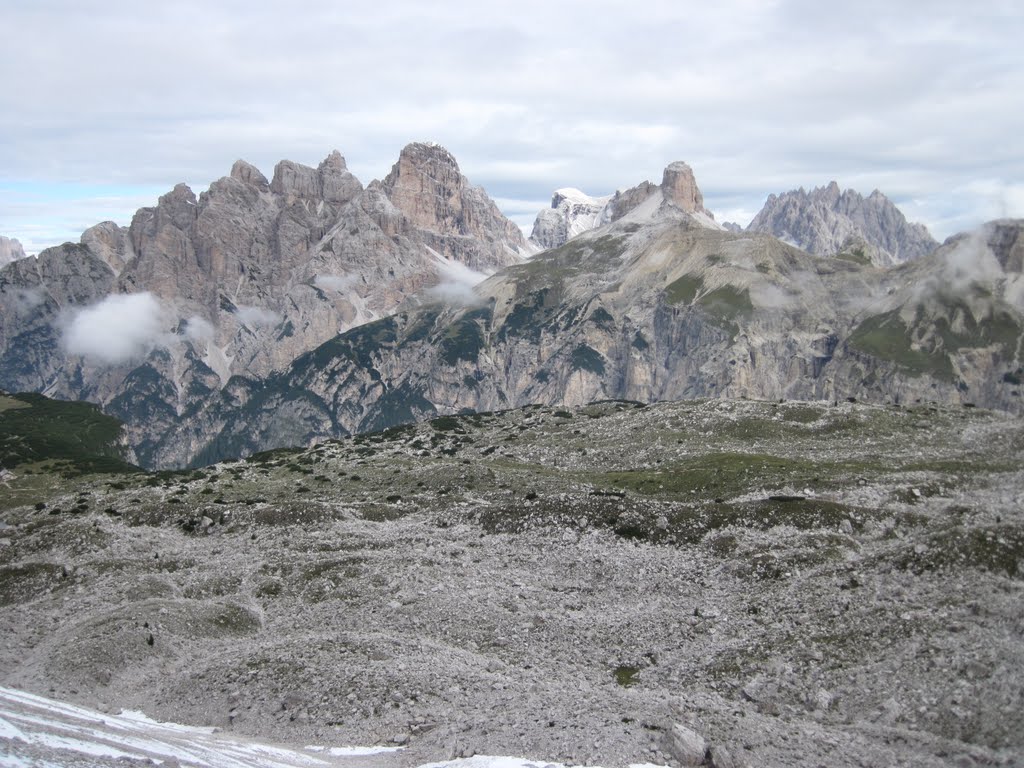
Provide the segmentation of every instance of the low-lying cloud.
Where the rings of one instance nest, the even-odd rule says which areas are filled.
[[[215,330],[211,323],[199,316],[193,315],[186,320],[182,329],[185,337],[194,342],[211,342],[215,337]]]
[[[318,274],[314,279],[314,286],[320,289],[340,293],[345,291],[355,283],[355,276],[348,275]]]
[[[480,303],[480,298],[472,288],[486,279],[488,275],[474,270],[459,262],[438,257],[440,282],[427,291],[429,298],[449,304],[459,306],[472,305]]]
[[[29,314],[46,301],[46,290],[41,286],[36,286],[25,288],[17,288],[10,292],[4,291],[2,295],[10,297],[10,303],[17,314]]]
[[[166,333],[162,319],[162,309],[155,297],[149,292],[134,294],[118,294],[108,296],[96,304],[76,311],[67,319],[63,334],[62,341],[66,351],[103,364],[119,364],[143,355],[161,343]]]
[[[236,315],[241,323],[247,326],[256,328],[265,327],[271,327],[275,326],[281,322],[281,315],[274,311],[260,307],[248,305],[238,305]]]

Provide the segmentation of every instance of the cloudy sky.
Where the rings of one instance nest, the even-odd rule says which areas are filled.
[[[5,102],[0,118],[0,234],[19,238],[29,252],[70,239],[104,218],[127,224],[133,212],[183,180],[198,192],[244,157],[268,174],[283,157],[314,165],[337,147],[363,183],[383,176],[409,140],[433,140],[451,149],[468,178],[487,189],[507,215],[526,227],[557,187],[576,186],[592,194],[606,194],[646,179],[658,181],[665,164],[681,158],[693,167],[709,208],[721,219],[747,223],[770,193],[837,182],[866,194],[878,187],[941,238],[989,218],[1024,215],[1024,13],[1018,1],[870,0],[841,4],[807,0],[515,2],[508,3],[321,0],[140,3],[135,0],[0,0],[0,84]]]

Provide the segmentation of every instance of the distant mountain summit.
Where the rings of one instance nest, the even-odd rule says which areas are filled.
[[[26,256],[21,243],[16,239],[0,236],[0,265],[23,258]]]
[[[719,230],[713,216],[703,205],[703,196],[697,184],[691,167],[683,161],[675,161],[665,168],[660,186],[645,180],[633,188],[618,191],[613,195],[594,197],[574,188],[558,189],[553,195],[551,207],[542,211],[537,215],[529,241],[540,250],[560,247],[577,235],[617,221],[648,201],[655,200],[655,205],[651,206],[652,213],[666,206],[696,217],[701,223]]]
[[[779,195],[770,194],[763,208],[748,226],[747,231],[770,234],[815,255],[830,256],[843,252],[859,254],[878,266],[888,266],[916,259],[934,250],[939,244],[923,225],[908,222],[900,210],[881,191],[875,190],[866,198],[852,189],[841,191],[837,183],[833,180],[827,186],[813,189],[809,194],[802,188]]]

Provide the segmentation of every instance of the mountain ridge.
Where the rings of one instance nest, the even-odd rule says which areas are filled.
[[[975,257],[954,242],[933,256],[886,272],[854,260],[816,258],[770,237],[709,230],[690,215],[677,210],[674,219],[659,218],[643,226],[629,219],[583,235],[526,263],[508,269],[477,286],[478,304],[461,308],[427,307],[381,320],[339,337],[296,360],[292,367],[255,388],[245,406],[212,400],[198,420],[209,419],[207,432],[219,435],[202,451],[202,463],[223,456],[379,429],[444,414],[501,409],[535,403],[570,407],[609,397],[647,402],[707,397],[822,400],[856,399],[910,404],[926,402],[978,404],[1019,413],[1023,282],[1015,267],[1022,249],[1024,222],[1000,222],[968,245],[989,252],[991,273],[952,280],[962,263]],[[927,279],[950,290],[921,293]],[[172,452],[181,447],[168,437]]]
[[[660,186],[645,182],[600,201],[573,194],[555,195],[565,243],[524,261],[528,243],[482,191],[468,183],[451,154],[436,144],[414,143],[406,146],[386,178],[363,187],[335,151],[316,168],[282,160],[270,180],[243,160],[199,197],[182,184],[137,213],[129,229],[103,223],[86,231],[82,240],[0,269],[0,369],[5,387],[97,402],[126,424],[137,462],[146,466],[180,466],[469,410],[491,410],[536,402],[569,406],[609,397],[651,401],[705,397],[969,403],[1020,411],[1021,327],[1020,222],[994,223],[982,237],[953,239],[930,255],[883,270],[861,243],[823,259],[768,235],[722,227],[706,209],[691,167],[679,161],[665,168]],[[116,325],[112,345],[93,341]],[[830,184],[833,203],[845,195]]]
[[[833,181],[824,187],[816,187],[810,193],[801,188],[778,195],[769,195],[763,207],[747,227],[747,231],[768,233],[816,255],[828,256],[860,249],[876,266],[887,266],[905,262],[925,255],[939,246],[923,225],[909,223],[899,209],[877,188],[866,198],[853,189],[841,190],[837,182]]]

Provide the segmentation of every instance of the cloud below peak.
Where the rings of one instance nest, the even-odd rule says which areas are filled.
[[[68,352],[102,364],[120,364],[141,356],[160,344],[166,335],[162,315],[162,309],[156,298],[149,292],[134,294],[119,294],[109,295],[96,304],[76,310],[67,318],[63,329],[62,342]]]

